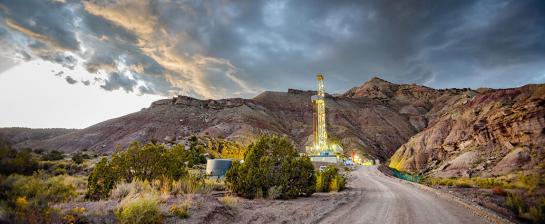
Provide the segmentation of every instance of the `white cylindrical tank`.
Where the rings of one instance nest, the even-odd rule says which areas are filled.
[[[232,164],[232,160],[230,159],[208,159],[207,162],[206,170],[206,174],[213,176],[224,176]]]

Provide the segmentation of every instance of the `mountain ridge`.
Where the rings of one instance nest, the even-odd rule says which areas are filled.
[[[251,99],[235,98],[212,100],[203,100],[185,96],[178,96],[153,102],[149,107],[133,113],[96,124],[87,128],[37,141],[18,143],[17,147],[56,149],[68,152],[83,150],[90,150],[107,154],[112,153],[117,145],[125,146],[133,141],[145,142],[154,139],[160,142],[174,142],[192,135],[202,135],[236,141],[247,144],[258,135],[263,134],[285,135],[292,139],[299,150],[303,152],[305,145],[311,144],[313,108],[310,98],[316,91],[289,89],[287,92],[265,91]],[[507,90],[485,89],[480,91],[469,89],[435,89],[414,84],[395,84],[376,77],[339,95],[326,95],[327,121],[329,136],[343,145],[347,156],[354,152],[385,161],[396,154],[392,159],[394,166],[402,160],[404,153],[395,153],[403,150],[403,146],[411,142],[417,136],[424,135],[436,126],[446,116],[454,116],[452,110],[458,108],[455,113],[464,113],[463,106],[470,104],[478,104],[497,101],[504,98],[501,92]],[[422,172],[427,168],[419,169],[397,166],[399,169],[414,172]],[[525,89],[529,87],[520,87],[513,90]]]

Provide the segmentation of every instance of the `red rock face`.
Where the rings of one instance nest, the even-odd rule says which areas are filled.
[[[545,157],[544,147],[545,143],[545,85],[530,85],[519,88],[498,90],[488,90],[466,102],[452,105],[446,113],[442,114],[424,130],[414,136],[406,143],[401,146],[391,159],[390,165],[398,169],[417,173],[428,172],[435,176],[445,177],[472,176],[498,176],[522,170],[542,171]]]

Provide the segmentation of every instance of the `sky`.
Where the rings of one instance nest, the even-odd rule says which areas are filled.
[[[198,0],[100,0],[0,0],[0,127],[83,128],[102,121],[137,111],[158,99],[180,95],[186,95],[201,99],[215,99],[235,97],[250,98],[266,90],[285,91],[289,88],[315,89],[315,73],[324,73],[326,90],[331,93],[341,93],[376,76],[395,83],[414,83],[435,88],[506,88],[545,82],[545,0],[460,0],[430,1],[416,0],[400,1],[378,0],[361,1],[301,0],[294,1],[220,0],[216,1]]]

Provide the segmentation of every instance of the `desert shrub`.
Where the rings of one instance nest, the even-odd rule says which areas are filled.
[[[533,174],[524,175],[520,175],[518,179],[514,184],[516,187],[526,189],[531,193],[533,192],[535,188],[539,186],[541,179],[542,179],[540,174],[538,173],[531,173]]]
[[[277,187],[281,189],[280,198],[292,198],[307,195],[314,193],[314,187],[316,180],[313,166],[308,157],[299,157],[293,145],[287,138],[274,136],[261,136],[258,140],[248,146],[248,150],[245,156],[244,163],[234,163],[226,175],[226,183],[228,188],[234,193],[240,196],[248,198],[262,198],[267,197],[268,190],[273,187]]]
[[[42,160],[47,161],[53,161],[60,160],[64,159],[64,156],[60,151],[54,150],[50,151],[48,151],[48,152],[42,155]]]
[[[84,216],[85,211],[85,208],[83,207],[74,207],[74,208],[68,211],[64,214],[62,219],[64,222],[65,223],[89,223],[89,221],[85,215]]]
[[[523,214],[526,210],[526,206],[523,200],[516,194],[512,193],[508,193],[507,197],[505,202],[507,207],[508,208],[518,215]]]
[[[329,190],[337,192],[343,190],[345,186],[345,180],[343,176],[336,174],[332,179],[329,185]]]
[[[116,200],[120,200],[124,198],[130,194],[135,188],[135,182],[128,183],[124,182],[123,182],[116,184],[116,185],[111,192],[109,198],[112,199]]]
[[[25,176],[14,174],[5,179],[0,186],[1,190],[0,197],[7,202],[7,219],[17,223],[50,223],[57,213],[56,210],[50,208],[50,204],[64,202],[76,196],[76,187],[66,183],[63,176],[51,177],[42,172],[39,172],[31,176]]]
[[[465,177],[455,178],[454,177],[450,178],[438,178],[428,177],[424,182],[431,185],[441,185],[445,186],[464,187],[490,188],[498,187],[505,188],[511,188],[511,186],[504,182],[498,179],[494,178],[483,178],[477,177],[469,178]]]
[[[136,179],[150,181],[164,178],[170,180],[180,180],[188,176],[187,167],[187,159],[195,159],[191,156],[187,156],[185,149],[179,146],[168,149],[163,145],[149,144],[142,146],[139,143],[135,142],[124,151],[119,152],[113,155],[109,162],[105,157],[97,164],[89,176],[87,197],[94,199],[106,198],[117,183],[123,181],[129,183]]]
[[[534,223],[545,223],[545,198],[540,198],[536,204],[536,205],[530,207],[528,212],[526,216],[528,217],[526,218],[530,220]]]
[[[238,198],[233,196],[227,195],[229,196],[225,196],[218,199],[223,205],[229,208],[233,208],[237,206],[238,202]]]
[[[189,218],[189,215],[190,201],[184,201],[184,202],[178,205],[175,204],[171,206],[169,210],[170,212],[171,213],[181,219]]]
[[[149,194],[141,197],[133,198],[127,198],[122,201],[115,212],[115,215],[121,224],[143,224],[162,223],[162,216],[158,206],[159,206],[159,199],[154,195]]]
[[[111,166],[106,158],[102,158],[97,164],[89,176],[88,181],[86,197],[93,199],[99,199],[107,197],[109,193],[114,187],[119,178],[112,170]]]
[[[171,182],[170,190],[171,194],[175,195],[180,194],[208,193],[213,190],[214,185],[208,184],[208,183],[204,177],[192,175],[189,175],[179,180],[176,180]]]
[[[83,163],[84,160],[89,159],[90,159],[89,155],[78,152],[79,153],[74,154],[72,157],[72,161],[77,164],[79,164]]]
[[[506,206],[511,210],[520,218],[524,220],[530,221],[534,223],[545,223],[545,213],[544,215],[545,207],[545,198],[541,198],[538,200],[536,200],[534,204],[530,206],[524,202],[524,200],[516,194],[512,193],[508,193],[505,203]]]
[[[321,171],[318,171],[316,175],[317,177],[316,186],[315,184],[316,191],[320,192],[339,191],[343,190],[345,187],[345,179],[339,172],[338,168],[335,167],[330,165],[325,169]]]
[[[0,147],[0,174],[7,175],[13,174],[15,173],[20,174],[29,175],[38,169],[38,162],[33,157],[30,149],[27,149],[19,151],[12,149],[9,146],[5,145]]]
[[[223,191],[227,190],[225,184],[224,180],[222,179],[216,179],[208,178],[204,178],[204,181],[207,186],[213,191]]]

